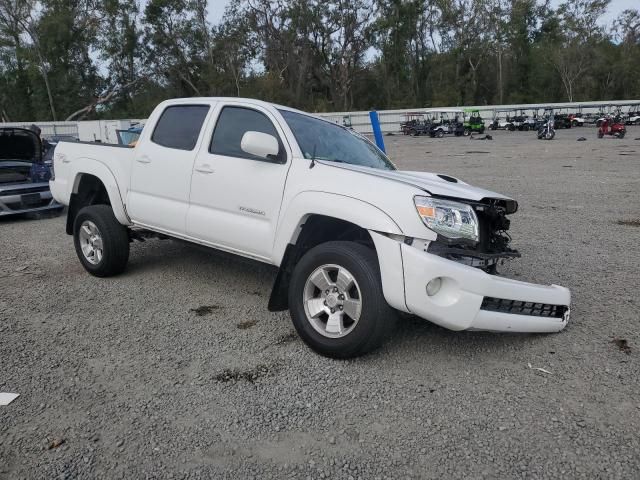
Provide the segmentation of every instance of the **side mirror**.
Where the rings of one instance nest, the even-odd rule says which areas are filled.
[[[273,135],[255,131],[247,131],[243,136],[241,142],[241,148],[244,152],[264,159],[270,161],[278,161],[279,145],[278,141]]]

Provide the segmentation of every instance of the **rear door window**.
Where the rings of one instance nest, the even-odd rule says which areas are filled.
[[[193,150],[196,144],[203,124],[209,110],[209,106],[205,105],[176,105],[167,107],[163,112],[157,123],[152,135],[151,140],[155,143],[165,147],[170,148],[190,151]]]

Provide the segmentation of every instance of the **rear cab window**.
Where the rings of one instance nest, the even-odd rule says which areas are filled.
[[[173,105],[166,108],[162,113],[155,127],[151,137],[151,141],[159,145],[170,148],[189,151],[193,150],[196,145],[198,139],[205,119],[210,107],[207,105]]]

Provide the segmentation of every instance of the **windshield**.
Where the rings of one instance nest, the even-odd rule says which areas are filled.
[[[318,160],[323,160],[380,169],[392,170],[396,169],[387,157],[373,144],[352,130],[318,119],[305,115],[281,109],[280,112],[291,129],[305,158],[309,159],[314,158]]]

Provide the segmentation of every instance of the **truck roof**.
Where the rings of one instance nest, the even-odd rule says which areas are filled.
[[[291,111],[307,115],[313,115],[313,114],[286,106],[251,98],[235,97],[186,97],[182,98],[176,98],[165,100],[158,105],[172,105],[176,104],[181,105],[202,102],[231,101],[241,103],[263,106],[264,107],[273,107],[277,109]]]

